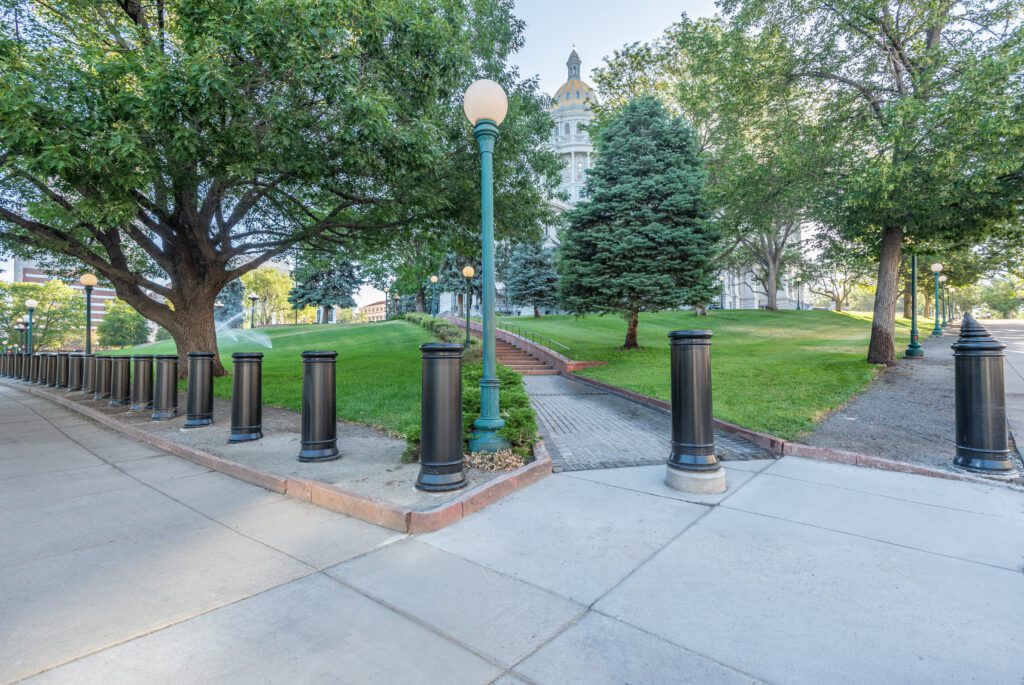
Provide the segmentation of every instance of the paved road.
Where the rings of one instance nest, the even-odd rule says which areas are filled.
[[[974,683],[1019,685],[1024,674],[1024,496],[1019,491],[792,459],[727,463],[730,490],[723,496],[685,497],[662,486],[662,466],[558,473],[438,533],[410,538],[306,505],[178,460],[78,418],[60,407],[0,385],[0,682],[92,684],[415,683],[553,683]]]
[[[664,463],[670,452],[671,420],[667,413],[618,396],[582,382],[560,376],[524,376],[524,382],[532,405],[537,413],[539,430],[552,457],[555,472],[660,464]],[[716,452],[720,459],[742,460],[775,458],[773,453],[752,443],[721,431],[716,431]]]
[[[1019,449],[1024,449],[1024,421],[1024,320],[1001,321],[981,320],[980,323],[990,330],[995,337],[1007,345],[1005,353],[1004,370],[1007,416],[1011,429],[1016,437]]]

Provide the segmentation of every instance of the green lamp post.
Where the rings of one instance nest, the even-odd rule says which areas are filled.
[[[437,302],[437,295],[436,293],[437,283],[439,279],[437,275],[431,275],[429,279],[431,284],[431,304],[430,309],[432,317],[436,319],[437,311],[439,308],[439,302]]]
[[[940,323],[940,315],[939,311],[940,303],[939,275],[943,268],[942,263],[934,263],[930,266],[933,273],[934,283],[934,324],[931,335],[934,336],[941,336],[943,333]]]
[[[939,276],[938,280],[940,284],[941,304],[941,327],[945,328],[947,324],[947,313],[946,311],[947,307],[946,288],[945,284],[948,278],[944,273],[943,275]]]
[[[493,452],[510,447],[509,443],[497,434],[506,423],[500,418],[499,397],[499,382],[496,371],[495,328],[494,202],[493,195],[493,153],[498,135],[498,127],[506,116],[508,107],[507,97],[500,85],[488,79],[480,79],[470,85],[464,96],[464,112],[474,127],[473,132],[479,146],[481,157],[482,316],[483,370],[481,381],[481,414],[475,422],[468,448],[474,452]]]
[[[250,311],[250,329],[254,329],[256,326],[256,304],[259,298],[254,292],[248,296],[251,304]],[[326,321],[321,322],[326,324]]]
[[[473,266],[467,265],[462,270],[462,274],[466,280],[466,294],[464,304],[465,325],[466,339],[465,348],[468,352],[470,345],[470,306],[472,287],[472,280],[475,275],[475,270]]]
[[[924,357],[924,351],[919,342],[919,334],[917,320],[917,255],[911,255],[911,300],[912,318],[911,325],[911,340],[905,352],[905,356],[909,358],[919,358]]]
[[[27,299],[25,303],[28,318],[27,323],[27,341],[26,345],[28,354],[32,355],[34,351],[33,340],[33,314],[39,303],[34,299]]]
[[[97,284],[98,280],[96,276],[90,273],[86,273],[81,276],[79,280],[84,289],[86,302],[85,319],[85,354],[91,354],[91,299],[93,288]]]

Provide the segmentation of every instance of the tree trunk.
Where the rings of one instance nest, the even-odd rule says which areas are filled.
[[[696,316],[708,316],[708,310],[706,306],[702,305],[694,306],[694,312]]]
[[[175,303],[174,309],[170,309],[147,296],[131,290],[123,290],[114,285],[118,295],[145,317],[166,329],[176,344],[179,361],[179,378],[187,377],[187,355],[191,352],[214,352],[213,370],[214,376],[223,376],[227,373],[221,362],[218,349],[215,319],[215,301],[222,288],[215,284],[197,284],[189,293],[189,298]]]
[[[924,287],[924,301],[923,316],[928,318],[932,318],[932,301],[931,292],[928,287]]]
[[[426,309],[425,304],[425,291],[420,287],[417,291],[415,298],[416,310],[419,313],[425,313]]]
[[[624,346],[625,349],[635,349],[639,347],[637,338],[638,320],[639,310],[631,310],[627,316],[627,331]]]
[[[468,310],[465,304],[464,294],[460,293],[456,295],[456,301],[459,314],[460,317],[465,318]]]
[[[883,230],[876,294],[873,309],[871,336],[867,358],[870,363],[891,365],[895,363],[895,310],[899,289],[899,269],[901,257],[902,229],[890,226]]]
[[[540,314],[539,309],[536,305],[533,308],[534,314],[534,318],[540,318]]]
[[[329,324],[329,305],[321,305],[321,324]]]
[[[778,298],[778,267],[773,263],[768,265],[765,287],[767,300],[766,309],[774,311],[778,309],[777,296]]]
[[[834,311],[839,312],[843,311],[843,297],[837,297],[833,299],[834,303]]]
[[[905,281],[905,285],[903,293],[903,319],[911,319],[913,314],[912,307],[911,277],[908,272]]]

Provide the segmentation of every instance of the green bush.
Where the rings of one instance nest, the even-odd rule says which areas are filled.
[[[158,327],[156,331],[155,337],[155,341],[160,341],[171,340],[172,338],[171,334],[166,329],[162,327]]]
[[[522,377],[507,368],[499,366],[497,371],[500,382],[499,398],[500,414],[507,424],[499,431],[499,435],[510,442],[514,451],[524,457],[528,462],[532,460],[532,447],[537,439],[536,417],[525,390]],[[468,440],[472,432],[473,423],[481,411],[481,393],[479,384],[482,376],[482,365],[478,363],[464,365],[462,375],[462,404],[464,440]],[[405,432],[408,444],[403,460],[408,462],[417,460],[419,456],[420,427],[417,426]]]
[[[401,315],[405,320],[421,326],[429,331],[441,342],[463,344],[465,340],[465,330],[449,321],[442,318],[435,318],[427,314],[414,312]],[[464,364],[478,363],[481,359],[482,353],[480,341],[471,337],[469,349],[464,352]]]

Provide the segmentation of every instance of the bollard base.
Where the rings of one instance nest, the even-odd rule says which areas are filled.
[[[1020,476],[1016,466],[1008,457],[1004,459],[996,458],[989,459],[978,457],[958,455],[954,460],[954,466],[963,471],[989,478],[1002,481],[1016,481]]]
[[[152,415],[151,420],[154,421],[160,421],[173,419],[177,417],[178,413],[176,409],[174,410],[156,412]]]
[[[212,417],[205,417],[201,418],[187,418],[183,425],[184,429],[203,427],[212,425],[214,422]]]
[[[507,440],[498,435],[497,430],[504,425],[504,421],[501,421],[501,426],[496,427],[484,426],[480,426],[481,421],[479,419],[475,424],[471,436],[468,441],[468,445],[470,452],[477,453],[493,453],[510,449],[511,445]]]
[[[299,454],[298,461],[303,462],[316,462],[329,461],[339,459],[341,455],[336,446],[331,448],[321,449],[302,450]]]
[[[713,471],[688,471],[677,469],[667,466],[665,482],[668,487],[683,492],[699,494],[717,494],[727,491],[725,470],[720,467]]]
[[[228,440],[228,444],[259,440],[264,437],[261,429],[256,429],[258,430],[241,433],[230,433]]]

